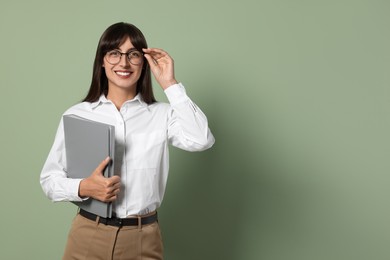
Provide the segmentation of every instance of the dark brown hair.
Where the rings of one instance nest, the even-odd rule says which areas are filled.
[[[103,67],[103,59],[107,52],[117,48],[124,43],[127,38],[129,38],[134,47],[138,50],[142,52],[142,48],[147,48],[147,43],[145,38],[141,31],[135,26],[128,23],[121,22],[112,25],[105,30],[100,39],[98,44],[95,58],[93,68],[92,80],[88,94],[82,101],[93,102],[97,101],[102,94],[107,95],[108,91],[108,80]],[[156,101],[153,94],[151,76],[150,68],[148,63],[145,58],[141,75],[137,83],[136,92],[141,94],[143,101],[150,104]]]

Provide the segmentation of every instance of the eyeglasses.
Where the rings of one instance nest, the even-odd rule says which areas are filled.
[[[126,53],[123,53],[118,50],[113,50],[108,52],[107,51],[106,58],[107,62],[108,62],[113,65],[115,65],[119,63],[121,59],[122,55],[126,55],[127,59],[131,64],[136,65],[140,65],[143,61],[143,56],[142,52],[135,50],[130,51]]]

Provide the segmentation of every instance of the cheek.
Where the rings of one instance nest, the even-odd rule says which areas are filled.
[[[137,76],[137,80],[139,80],[141,77],[142,73],[142,69],[141,68],[138,72]]]
[[[108,76],[114,72],[111,71],[112,67],[111,69],[112,64],[111,66],[106,64],[103,64],[102,66],[104,73],[105,71],[106,76]]]
[[[102,67],[105,71],[106,73],[109,72],[109,71],[112,66],[111,64],[107,63],[105,59],[103,59],[103,62]]]
[[[137,67],[133,66],[132,69],[133,73],[138,74],[136,75],[141,75],[142,71],[142,65],[141,67]]]

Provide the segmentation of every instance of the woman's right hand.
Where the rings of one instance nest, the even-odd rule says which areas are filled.
[[[104,202],[111,202],[116,200],[120,190],[120,177],[115,175],[111,177],[107,178],[103,176],[103,172],[109,163],[111,159],[108,157],[103,160],[89,177],[81,181],[79,187],[79,197],[90,197],[98,200]]]

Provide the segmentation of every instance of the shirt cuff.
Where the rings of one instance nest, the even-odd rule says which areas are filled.
[[[175,84],[165,89],[164,91],[171,105],[174,105],[185,102],[189,100],[189,98],[186,93],[186,91],[182,83],[177,83],[179,84]]]
[[[84,198],[79,197],[79,190],[80,182],[84,179],[69,179],[71,183],[71,191],[72,189],[71,197],[70,201],[76,201],[80,202],[88,199],[88,197]]]

